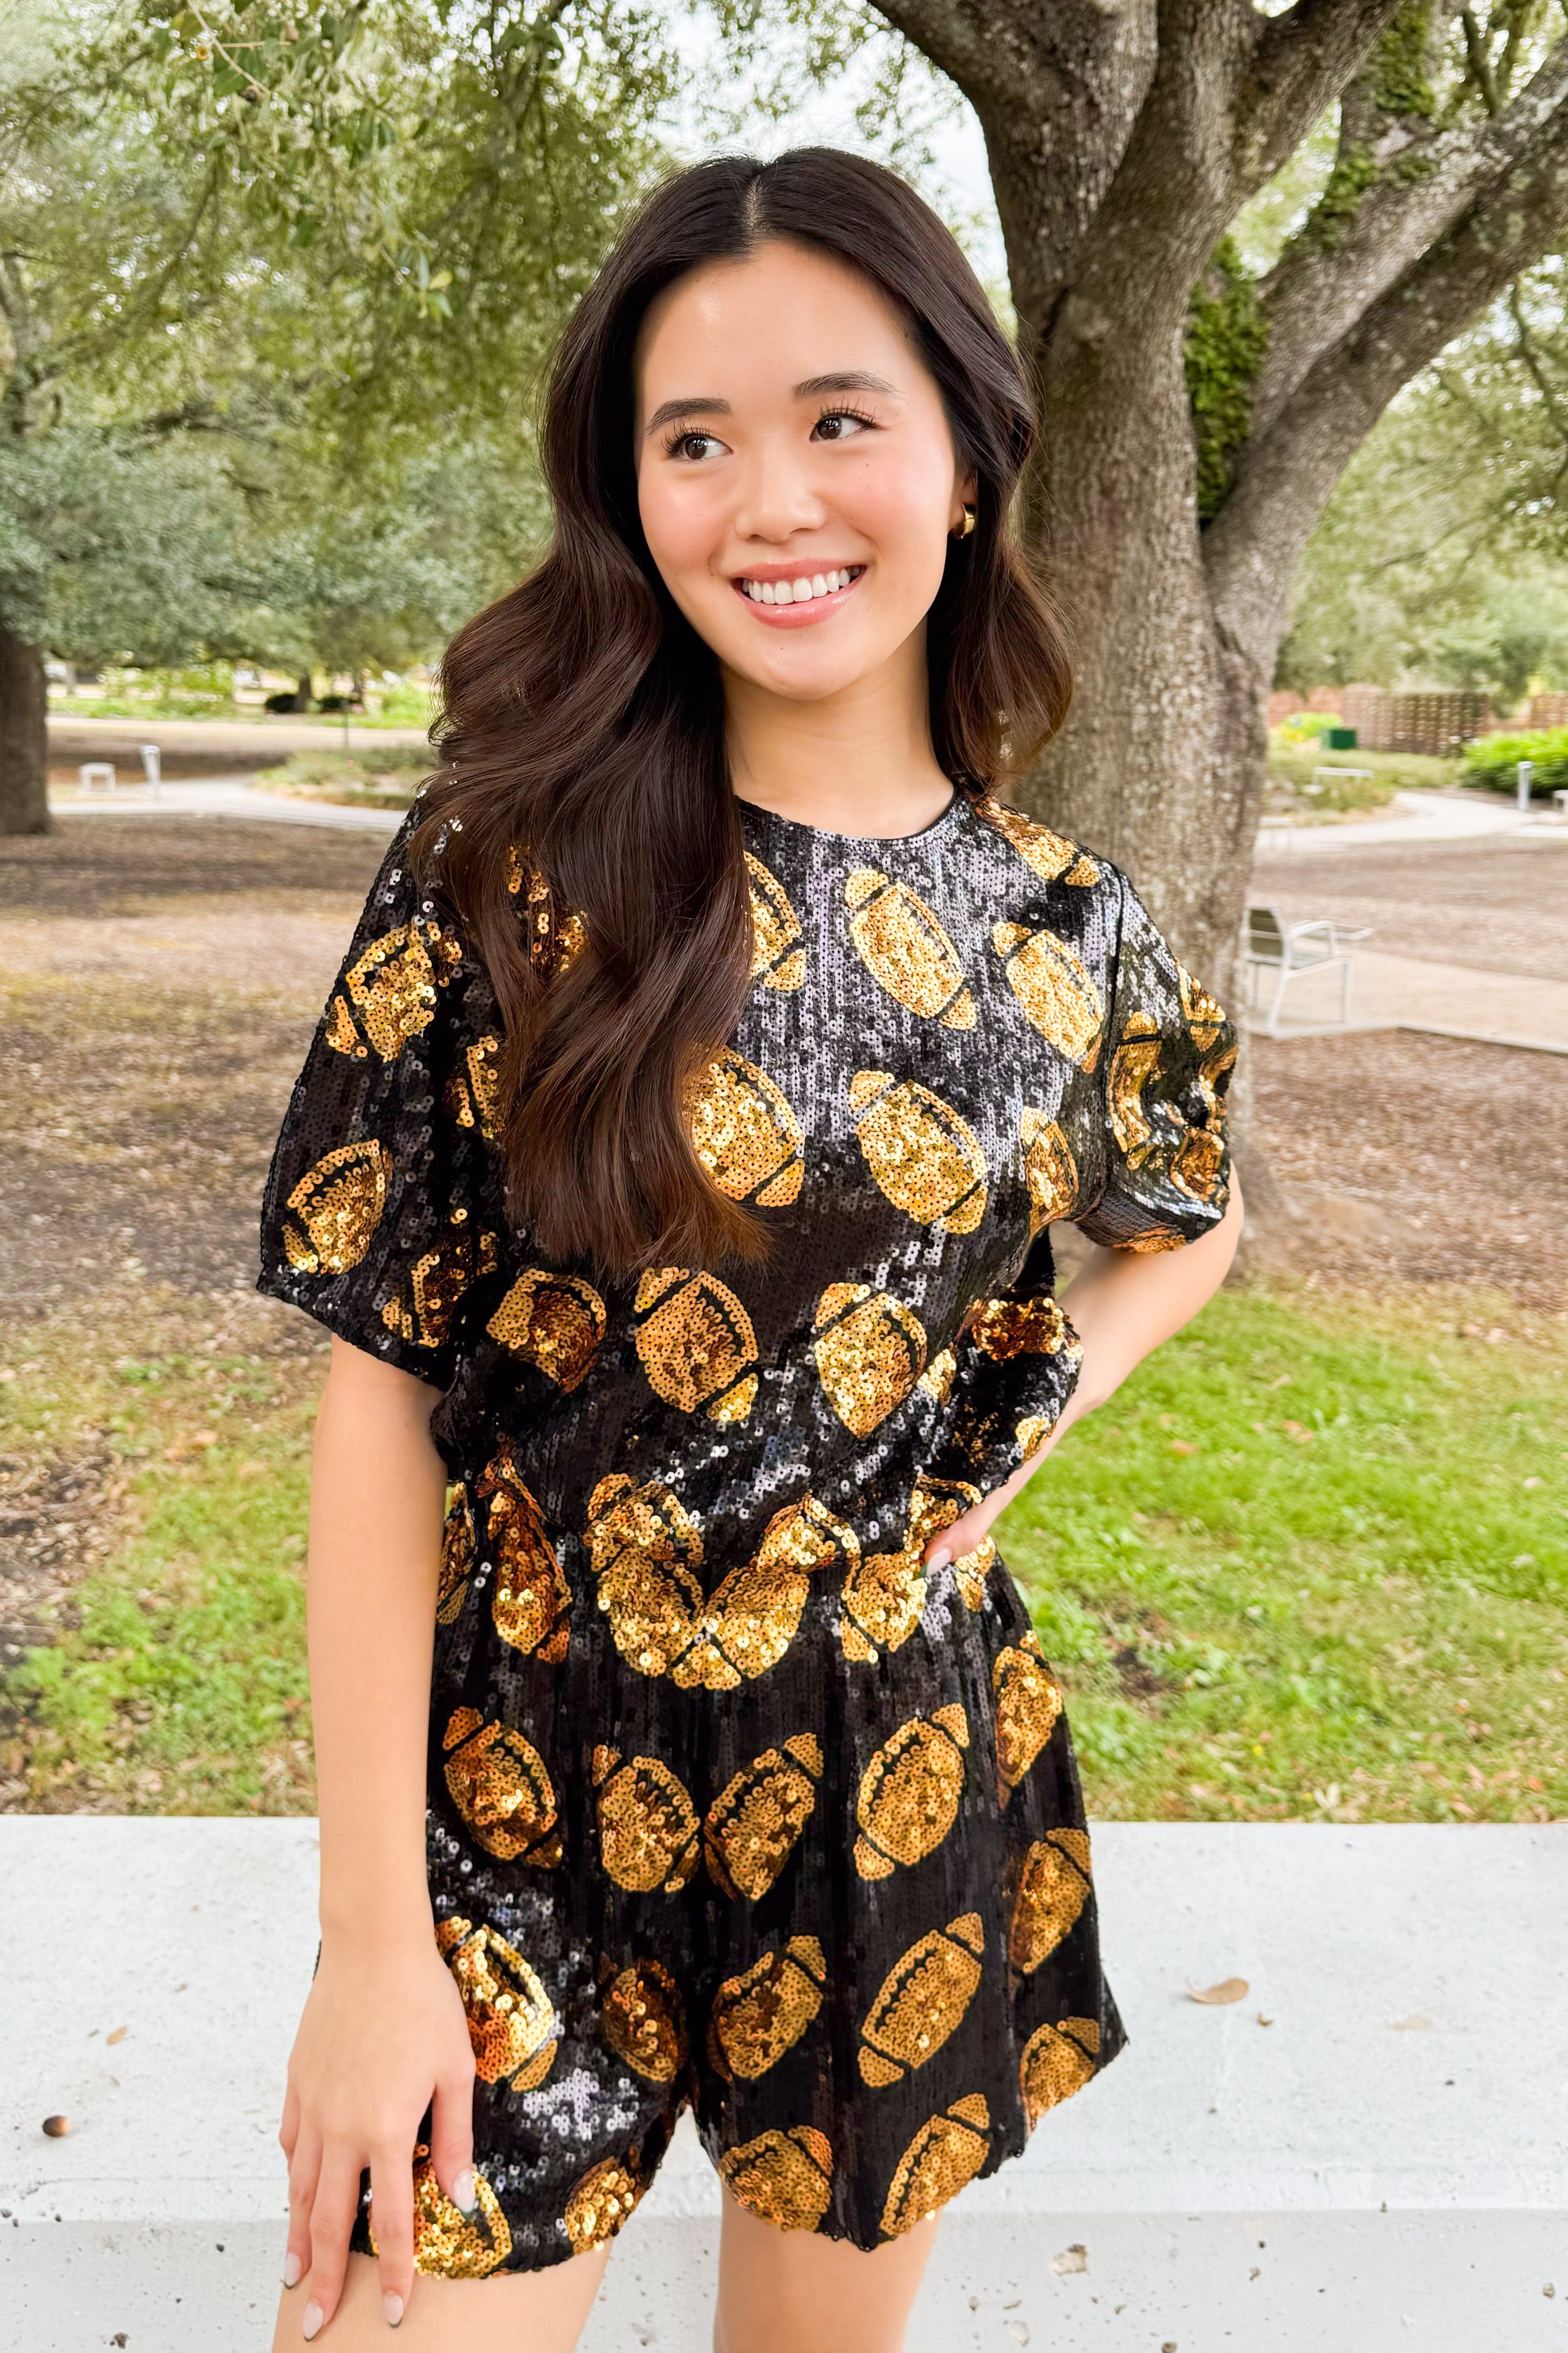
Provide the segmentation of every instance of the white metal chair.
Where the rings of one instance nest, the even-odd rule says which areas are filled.
[[[1371,936],[1371,926],[1347,930],[1326,919],[1287,924],[1278,908],[1254,905],[1247,909],[1247,962],[1248,973],[1249,1002],[1255,1010],[1262,988],[1254,976],[1271,971],[1276,976],[1265,1029],[1275,1035],[1286,988],[1293,978],[1338,966],[1341,976],[1341,1025],[1349,1024],[1352,963],[1342,944]]]
[[[113,764],[102,762],[81,763],[79,767],[79,791],[85,796],[100,786],[111,795],[117,787],[117,772]]]

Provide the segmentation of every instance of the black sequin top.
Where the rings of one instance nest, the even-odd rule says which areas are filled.
[[[1098,1242],[1148,1251],[1180,1245],[1219,1221],[1227,1190],[1222,1105],[1237,1041],[1219,1005],[1180,966],[1123,873],[997,803],[958,797],[931,827],[911,838],[859,839],[822,832],[742,803],[756,938],[752,989],[693,1114],[696,1148],[721,1190],[761,1208],[776,1239],[767,1262],[742,1272],[658,1268],[626,1284],[546,1261],[504,1219],[491,1116],[498,1019],[487,977],[439,892],[417,888],[403,860],[412,813],[388,849],[293,1092],[265,1189],[259,1287],[444,1391],[431,1430],[454,1474],[489,1455],[500,1430],[549,1523],[580,1533],[614,1493],[654,1480],[700,1536],[705,1586],[752,1556],[768,1518],[805,1489],[873,1542],[907,1520],[917,1480],[975,1495],[1002,1483],[1058,1419],[1079,1368],[1075,1337],[1054,1301],[1048,1224],[1067,1218]]]

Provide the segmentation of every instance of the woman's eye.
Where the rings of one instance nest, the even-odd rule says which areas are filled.
[[[700,461],[722,446],[716,437],[702,431],[694,429],[677,436],[669,445],[669,455],[693,461]]]
[[[815,431],[816,436],[827,441],[838,441],[856,436],[868,427],[870,420],[851,411],[827,412],[818,419]]]

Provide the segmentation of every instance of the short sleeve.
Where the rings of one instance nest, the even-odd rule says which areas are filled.
[[[1118,874],[1121,908],[1102,1064],[1102,1129],[1091,1150],[1099,1164],[1099,1188],[1087,1184],[1080,1197],[1090,1205],[1071,1214],[1087,1238],[1104,1246],[1144,1251],[1169,1250],[1196,1240],[1220,1221],[1229,1195],[1229,1157],[1225,1137],[1226,1096],[1237,1054],[1237,1033],[1220,1004],[1181,965],[1126,877]]]
[[[948,1433],[931,1467],[935,1475],[969,1485],[980,1495],[1004,1484],[1025,1460],[1043,1444],[1065,1407],[1079,1371],[1081,1350],[1075,1332],[1054,1297],[1055,1272],[1048,1235],[1043,1231],[1033,1240],[1017,1279],[1001,1294],[983,1298],[971,1309],[953,1350]]]
[[[500,1037],[487,975],[468,948],[454,912],[408,869],[407,842],[421,812],[416,807],[398,828],[370,892],[291,1094],[273,1153],[260,1214],[258,1290],[299,1307],[339,1336],[445,1390],[455,1377],[460,1304],[476,1278],[495,1269],[500,1220],[499,1167],[492,1121]]]

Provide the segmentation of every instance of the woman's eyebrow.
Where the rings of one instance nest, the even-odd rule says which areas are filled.
[[[645,427],[645,436],[652,433],[663,426],[679,417],[696,415],[729,415],[732,413],[731,405],[721,397],[710,396],[698,396],[664,402],[650,417]]]
[[[826,394],[866,391],[897,397],[897,386],[870,373],[860,369],[828,373],[804,380],[793,386],[794,397],[804,398]]]

